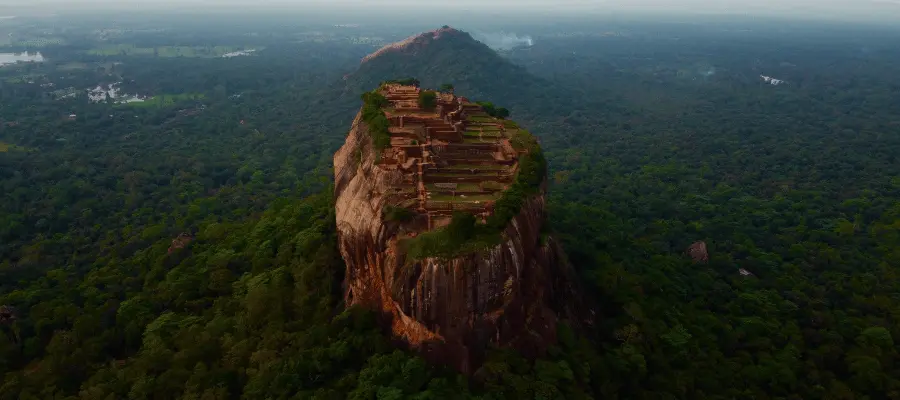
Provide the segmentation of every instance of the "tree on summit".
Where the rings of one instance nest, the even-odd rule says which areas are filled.
[[[436,107],[437,103],[437,96],[435,91],[430,91],[420,91],[418,102],[419,107],[425,110],[432,110]]]
[[[414,77],[410,77],[408,78],[396,79],[384,81],[381,83],[391,83],[409,86],[416,86],[416,87],[420,86],[420,81]]]
[[[503,119],[507,118],[510,114],[509,110],[503,107],[497,107],[491,102],[481,101],[475,102],[482,107],[487,114],[493,117]]]
[[[462,212],[455,212],[452,217],[450,224],[447,226],[446,231],[451,241],[455,243],[462,243],[471,238],[475,235],[476,225],[476,219],[474,215]]]

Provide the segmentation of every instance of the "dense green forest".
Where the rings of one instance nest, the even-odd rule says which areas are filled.
[[[538,361],[498,348],[471,378],[424,363],[417,355],[396,349],[365,309],[345,309],[340,298],[343,264],[337,251],[330,183],[331,157],[361,105],[359,88],[358,60],[375,48],[341,34],[310,36],[310,28],[247,26],[226,33],[209,22],[170,31],[134,31],[103,39],[84,25],[53,32],[65,41],[40,48],[46,62],[0,66],[0,307],[0,399],[252,399],[549,398],[900,399],[900,206],[900,112],[899,33],[872,28],[750,25],[748,29],[724,29],[721,25],[637,24],[535,37],[535,45],[502,53],[514,66],[477,48],[473,62],[455,64],[439,74],[423,67],[418,78],[447,84],[504,107],[538,138],[550,169],[551,224],[601,314],[593,331],[561,325],[559,343]],[[163,100],[139,103],[96,102],[68,93],[119,82],[124,92]],[[709,263],[694,263],[684,252],[695,241],[707,242]],[[226,58],[206,56],[216,47],[257,50],[252,55]],[[157,50],[129,53],[96,51],[114,46]],[[23,41],[5,46],[12,53],[37,41]],[[768,85],[759,75],[785,80],[784,85]],[[164,57],[175,47],[183,56]]]

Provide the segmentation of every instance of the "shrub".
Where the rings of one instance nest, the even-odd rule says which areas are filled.
[[[474,215],[466,213],[456,212],[453,216],[450,224],[446,228],[449,240],[453,242],[461,243],[471,238],[475,235],[476,223],[476,219]]]
[[[425,110],[432,110],[436,107],[437,103],[437,95],[435,91],[429,91],[421,91],[419,95],[418,102],[419,107]]]
[[[409,260],[416,260],[431,257],[448,259],[460,255],[487,249],[500,243],[500,231],[493,230],[484,225],[478,225],[474,215],[466,213],[455,213],[449,225],[439,229],[421,234],[415,238],[404,241],[406,252]]]
[[[371,105],[379,109],[388,106],[389,102],[386,97],[376,92],[366,92],[361,95],[361,98],[365,105]]]
[[[383,84],[388,84],[390,83],[404,85],[410,85],[418,87],[420,86],[420,82],[418,79],[410,77],[410,78],[397,79],[384,81]]]
[[[479,105],[484,109],[484,112],[493,117],[503,119],[507,118],[510,114],[509,110],[505,108],[501,107],[496,107],[492,102],[486,102],[480,101],[475,103]]]
[[[383,211],[384,219],[390,222],[398,222],[402,223],[409,222],[414,218],[416,214],[412,211],[406,208],[389,205],[386,205]]]

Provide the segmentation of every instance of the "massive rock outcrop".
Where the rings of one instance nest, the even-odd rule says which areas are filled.
[[[407,256],[401,241],[412,235],[400,223],[386,221],[385,210],[391,206],[396,187],[404,182],[404,175],[399,168],[383,168],[385,151],[376,148],[361,111],[355,119],[344,144],[334,156],[336,215],[340,250],[346,263],[345,299],[348,306],[358,304],[375,309],[395,337],[434,361],[449,364],[464,372],[472,373],[482,363],[484,352],[489,345],[512,346],[531,356],[537,355],[555,341],[556,325],[561,318],[581,320],[584,314],[576,311],[574,281],[564,255],[554,239],[542,231],[546,219],[544,187],[528,198],[503,231],[500,242],[488,249],[447,259],[425,258],[414,260]]]

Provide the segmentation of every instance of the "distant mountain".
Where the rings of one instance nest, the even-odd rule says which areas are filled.
[[[422,33],[386,46],[363,58],[358,69],[345,77],[344,100],[356,100],[357,95],[369,90],[385,80],[417,78],[423,88],[437,88],[443,83],[454,84],[456,93],[476,101],[489,99],[497,105],[511,110],[514,118],[540,136],[554,135],[555,139],[571,146],[588,139],[597,131],[584,114],[585,110],[601,115],[619,106],[614,101],[605,98],[603,93],[588,93],[563,81],[551,81],[533,75],[523,67],[505,58],[466,32],[445,26],[439,29]],[[573,114],[577,109],[583,112]]]
[[[382,48],[364,58],[356,72],[347,76],[348,86],[352,91],[359,92],[369,90],[384,80],[413,77],[419,79],[423,87],[435,88],[445,83],[453,84],[459,93],[474,98],[491,98],[500,101],[515,97],[531,89],[534,85],[547,86],[544,82],[527,72],[523,67],[516,65],[499,55],[485,44],[474,39],[469,33],[445,26],[439,29],[422,33]]]

